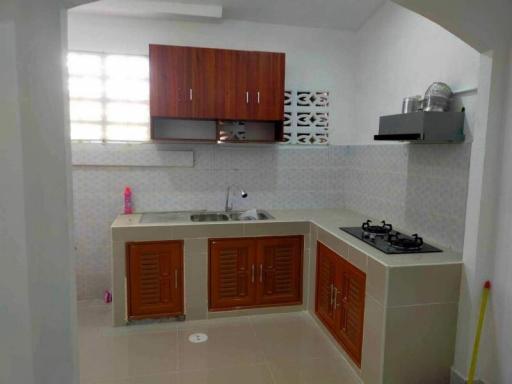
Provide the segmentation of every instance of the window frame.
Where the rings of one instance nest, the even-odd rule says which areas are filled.
[[[69,115],[70,138],[72,143],[111,143],[128,144],[151,143],[151,120],[149,110],[150,106],[149,93],[150,80],[149,65],[149,55],[99,51],[77,50],[68,50],[66,56],[66,60],[68,99],[69,110],[71,110],[71,105],[73,101],[83,101],[100,102],[102,109],[102,113],[101,120],[97,121],[77,120],[72,120],[71,113]],[[143,58],[147,60],[148,68],[147,77],[143,78],[134,78],[134,80],[147,82],[148,92],[148,100],[134,100],[111,98],[107,98],[106,85],[109,80],[115,80],[115,77],[108,77],[107,72],[106,59],[110,56],[122,56]],[[125,122],[116,122],[107,120],[107,105],[110,103],[125,103],[139,105],[146,105],[148,109],[147,122],[143,123]],[[69,69],[69,54],[77,54],[94,55],[100,57],[101,63],[101,71],[99,76],[91,75],[76,75],[71,73]],[[98,78],[102,88],[101,97],[97,98],[79,97],[72,97],[70,90],[70,80],[73,78],[89,78]],[[107,132],[108,125],[142,126],[146,127],[147,139],[143,140],[116,140],[108,139]],[[100,125],[101,129],[101,139],[73,139],[71,131],[72,124],[89,124]]]

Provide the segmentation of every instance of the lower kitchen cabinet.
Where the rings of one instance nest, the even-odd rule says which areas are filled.
[[[331,332],[354,362],[359,366],[361,365],[361,358],[363,334],[365,291],[366,275],[322,243],[318,242],[317,249],[317,267],[315,312],[317,316]]]
[[[209,310],[223,310],[281,305],[301,304],[302,300],[302,282],[303,236],[285,236],[281,237],[247,238],[239,239],[211,239],[209,245]]]
[[[177,316],[184,314],[183,280],[183,241],[162,241],[155,242],[127,243],[127,275],[128,297],[128,319],[134,319]]]

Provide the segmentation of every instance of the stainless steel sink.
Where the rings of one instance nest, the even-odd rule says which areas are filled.
[[[262,210],[256,210],[257,215],[257,219],[244,216],[244,211],[232,211],[228,212],[220,211],[191,211],[169,212],[151,212],[142,214],[141,223],[156,223],[179,222],[185,222],[189,221],[196,222],[215,222],[238,221],[249,221],[270,220],[275,218],[266,211]]]
[[[256,210],[257,218],[247,217],[244,213],[245,211],[219,212],[208,212],[193,214],[190,217],[191,221],[196,222],[205,222],[228,221],[243,221],[260,220],[264,220],[275,219],[269,213],[263,210]]]
[[[267,212],[263,210],[257,210],[257,219],[242,216],[244,212],[233,212],[229,214],[231,220],[238,221],[242,221],[261,220],[265,220],[274,219],[274,217],[272,216]]]
[[[226,214],[220,213],[199,213],[197,214],[192,214],[190,217],[191,221],[196,222],[210,222],[225,221],[229,221],[230,217]]]

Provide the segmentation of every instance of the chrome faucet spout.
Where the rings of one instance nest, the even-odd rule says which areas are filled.
[[[232,202],[230,205],[230,200],[231,190],[236,187],[239,191],[242,198],[246,198],[248,195],[246,191],[242,188],[237,185],[232,184],[234,185],[229,185],[226,192],[225,209],[226,212],[232,211],[233,207]]]

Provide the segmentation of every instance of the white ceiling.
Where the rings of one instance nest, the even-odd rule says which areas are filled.
[[[359,28],[364,21],[386,0],[177,0],[175,3],[201,5],[199,4],[223,6],[223,18],[278,24],[312,27],[355,30]],[[82,11],[87,12],[115,14],[125,15],[129,14],[133,15],[133,9],[141,9],[145,4],[148,8],[155,8],[149,4],[156,1],[136,0],[102,0],[83,7]],[[148,12],[143,15],[159,16],[154,12]],[[158,0],[163,3],[173,3],[169,0]],[[135,1],[142,6],[132,7]]]

